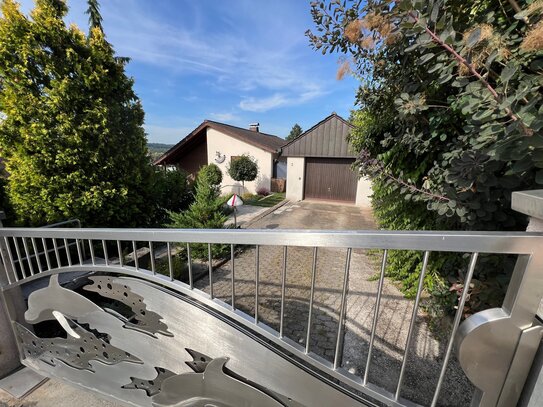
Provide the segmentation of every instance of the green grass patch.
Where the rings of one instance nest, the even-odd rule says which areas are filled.
[[[248,205],[266,207],[272,207],[281,202],[285,199],[285,193],[274,193],[267,196],[261,196],[255,195],[244,201],[245,204]]]

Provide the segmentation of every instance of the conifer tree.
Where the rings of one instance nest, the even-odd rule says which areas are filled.
[[[103,31],[102,22],[102,17],[100,12],[100,8],[98,0],[87,0],[88,7],[86,13],[89,17],[90,34],[95,27]]]
[[[68,8],[63,0],[36,0],[36,5],[29,18],[20,12],[18,4],[13,0],[4,0],[0,5],[0,110],[5,117],[0,122],[0,155],[5,161],[9,177],[7,193],[21,224],[40,225],[74,217],[79,218],[85,226],[143,226],[152,216],[152,198],[149,194],[152,170],[147,158],[146,139],[143,127],[144,115],[140,102],[133,90],[133,79],[126,77],[123,61],[116,58],[100,27],[93,27],[89,38],[76,26],[67,27],[64,20]]]
[[[289,134],[286,138],[287,141],[291,141],[299,137],[303,132],[303,131],[300,125],[296,123],[292,128]]]
[[[218,178],[216,170],[220,171],[216,165],[210,164],[202,168],[198,174],[196,181],[194,201],[187,210],[180,213],[170,212],[171,223],[169,226],[175,228],[204,229],[218,229],[223,228],[227,218],[223,209],[224,201],[219,197],[220,192],[219,185],[222,180],[222,174]],[[207,244],[191,244],[192,256],[196,258],[207,259],[208,253],[208,248]],[[221,254],[225,250],[226,246],[222,245],[213,245],[211,254],[215,257]]]

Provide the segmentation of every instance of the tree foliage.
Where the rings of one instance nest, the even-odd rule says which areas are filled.
[[[179,170],[167,171],[157,170],[154,175],[153,188],[153,196],[157,206],[154,211],[155,217],[153,224],[161,226],[169,221],[169,212],[179,212],[187,209],[194,199],[192,187],[188,180],[188,175],[185,171]]]
[[[258,165],[255,159],[245,154],[240,156],[231,162],[227,169],[229,176],[236,181],[241,181],[244,186],[244,181],[252,181],[256,179],[258,174]]]
[[[292,128],[289,134],[286,138],[287,141],[291,141],[295,139],[300,136],[303,132],[302,128],[301,127],[297,122]]]
[[[354,114],[355,129],[350,140],[361,155],[358,163],[362,172],[373,177],[374,183],[376,214],[382,226],[391,228],[523,230],[527,220],[510,209],[512,191],[532,188],[543,183],[543,107],[541,75],[543,71],[543,42],[542,1],[523,3],[521,10],[516,1],[482,0],[467,2],[459,0],[445,1],[404,0],[396,1],[331,1],[312,1],[311,11],[318,31],[307,33],[313,46],[324,54],[338,52],[344,56],[338,76],[352,73],[362,81],[356,97],[359,111]],[[493,284],[507,273],[505,265],[492,271],[482,269],[474,284]],[[458,270],[439,270],[438,261],[433,265],[447,285],[457,286]],[[403,261],[404,271],[414,273],[415,269]],[[400,204],[398,194],[406,201]]]
[[[103,32],[102,21],[103,20],[100,11],[100,6],[98,0],[87,0],[88,7],[85,13],[89,16],[89,25],[90,29],[89,34],[96,28]]]
[[[115,58],[113,49],[105,40],[100,28],[93,28],[89,38],[75,26],[65,27],[64,18],[68,9],[63,0],[38,0],[28,19],[13,0],[6,0],[1,3],[0,34],[0,110],[6,116],[0,123],[0,150],[10,176],[7,192],[19,220],[25,224],[39,225],[73,217],[79,218],[85,226],[144,226],[152,216],[154,204],[150,185],[153,172],[146,156],[146,140],[143,126],[144,114],[139,100],[132,89],[133,80],[126,76],[123,62]]]
[[[214,164],[211,164],[202,168],[198,174],[196,181],[194,201],[185,212],[170,212],[170,216],[171,222],[169,226],[175,228],[208,229],[219,229],[223,227],[227,219],[223,208],[225,204],[220,197],[217,179],[215,171],[211,169]],[[207,245],[203,244],[195,244],[191,246],[193,250],[193,255],[197,258],[206,258],[207,254]],[[214,246],[215,256],[220,249],[218,245]]]
[[[215,164],[211,163],[202,167],[199,172],[199,176],[200,176],[206,179],[210,185],[214,186],[218,190],[222,182],[223,176],[221,171],[219,167]]]

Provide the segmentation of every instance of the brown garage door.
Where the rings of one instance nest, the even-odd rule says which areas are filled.
[[[357,183],[357,176],[350,168],[355,159],[325,158],[306,158],[304,194],[305,199],[323,199],[340,201],[355,202]]]

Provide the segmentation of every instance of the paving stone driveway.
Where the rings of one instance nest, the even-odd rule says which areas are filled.
[[[360,376],[364,375],[378,282],[374,279],[379,269],[379,259],[362,250],[353,250],[351,261],[342,366]],[[404,298],[398,289],[389,281],[385,281],[368,381],[395,393],[412,313],[413,302]],[[309,349],[327,360],[333,361],[338,329],[338,323],[346,255],[346,249],[318,249],[317,258],[317,273]],[[275,229],[375,229],[371,211],[350,206],[305,201],[287,205],[253,224],[250,228]],[[423,313],[418,313],[401,396],[424,405],[429,405],[437,382],[446,344],[440,343],[430,334]],[[305,346],[307,332],[313,248],[288,247],[284,332],[285,336]],[[281,288],[281,273],[283,262],[283,247],[261,246],[259,252],[260,278],[258,307],[260,320],[279,331]],[[255,247],[245,247],[235,259],[236,307],[253,316],[255,308]],[[469,406],[473,390],[454,358],[450,364],[438,406]],[[231,294],[231,266],[229,262],[214,272],[213,283],[214,295],[230,304]],[[196,283],[197,287],[209,293],[209,280],[205,278]]]

